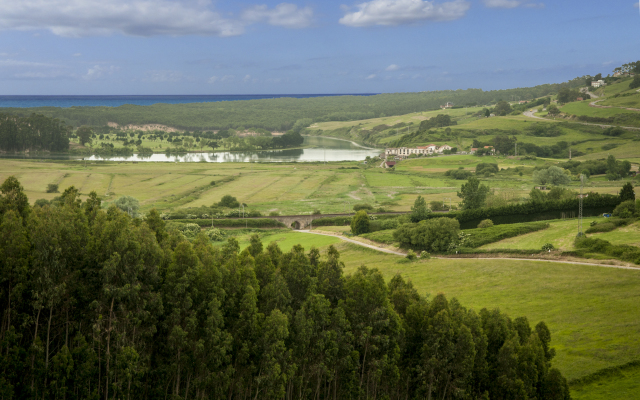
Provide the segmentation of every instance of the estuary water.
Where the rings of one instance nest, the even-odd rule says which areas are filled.
[[[210,162],[214,163],[229,162],[301,162],[362,161],[368,156],[372,157],[380,154],[383,150],[365,147],[349,141],[327,137],[311,136],[305,136],[303,144],[306,148],[298,149],[269,150],[246,152],[228,152],[188,153],[168,155],[164,153],[158,153],[148,156],[135,155],[124,157],[107,157],[93,156],[87,157],[63,155],[14,155],[2,154],[0,158],[35,159],[54,159],[104,161],[135,162]]]

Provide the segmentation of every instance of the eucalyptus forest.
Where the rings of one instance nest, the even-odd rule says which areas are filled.
[[[297,245],[285,253],[274,243],[265,247],[257,235],[243,252],[234,238],[215,248],[203,233],[189,241],[178,231],[169,229],[154,209],[143,218],[133,218],[114,206],[104,209],[94,191],[82,202],[74,186],[64,191],[55,205],[31,206],[18,179],[10,176],[0,188],[0,398],[93,399],[252,399],[275,398],[298,399],[569,399],[567,380],[551,365],[556,350],[550,347],[551,335],[544,322],[529,322],[525,316],[510,317],[499,311],[484,309],[476,312],[441,294],[423,295],[399,274],[386,283],[379,270],[364,266],[345,276],[339,252],[332,246],[322,252]]]

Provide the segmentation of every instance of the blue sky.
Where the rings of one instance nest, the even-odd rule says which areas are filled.
[[[610,73],[615,66],[640,59],[640,9],[634,0],[435,0],[306,1],[300,2],[257,1],[157,0],[0,0],[0,95],[205,94],[336,93],[408,92],[465,88],[500,89],[564,81],[585,74]]]

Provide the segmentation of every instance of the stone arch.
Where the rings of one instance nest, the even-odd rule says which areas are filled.
[[[296,220],[291,223],[291,228],[295,230],[300,230],[303,226],[304,225],[300,222]]]

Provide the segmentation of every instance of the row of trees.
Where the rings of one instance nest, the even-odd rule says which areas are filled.
[[[51,118],[36,114],[32,114],[22,117],[6,114],[0,114],[0,151],[19,152],[28,150],[33,151],[46,151],[59,152],[68,150],[69,146],[69,138],[70,128],[57,119]]]
[[[57,206],[31,207],[17,179],[9,178],[0,187],[0,392],[2,398],[93,399],[148,398],[195,399],[377,399],[434,398],[445,399],[569,399],[567,384],[559,371],[550,366],[554,355],[549,330],[542,321],[532,328],[525,317],[512,319],[497,310],[475,312],[440,294],[430,299],[419,295],[411,283],[396,275],[387,285],[379,271],[363,267],[345,277],[339,253],[331,247],[324,257],[315,248],[306,253],[299,245],[284,254],[274,242],[265,249],[256,235],[242,252],[234,238],[221,247],[213,247],[202,233],[190,240],[177,231],[168,231],[155,210],[142,219],[134,218],[114,207],[103,211],[95,192],[82,202],[73,186],[64,191]]]

